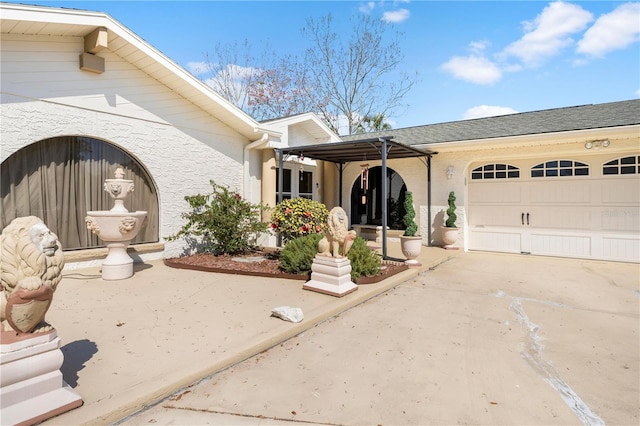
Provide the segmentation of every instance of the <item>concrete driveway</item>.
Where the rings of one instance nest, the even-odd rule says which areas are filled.
[[[472,424],[599,424],[636,425],[640,423],[640,361],[639,346],[640,266],[635,264],[472,252],[462,254],[379,296],[349,310],[277,346],[187,388],[147,410],[124,420],[122,424],[283,424],[378,425]]]

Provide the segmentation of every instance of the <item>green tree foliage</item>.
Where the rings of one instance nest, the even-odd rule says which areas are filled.
[[[210,181],[213,191],[209,194],[200,194],[184,197],[191,210],[180,215],[188,221],[178,233],[166,238],[171,241],[182,237],[197,240],[201,251],[212,253],[216,255],[225,254],[236,254],[248,251],[255,246],[252,243],[258,233],[266,231],[268,225],[260,221],[260,215],[264,207],[250,203],[242,198],[239,194],[231,191],[227,188]]]
[[[361,134],[363,133],[378,132],[386,130],[389,130],[393,127],[388,123],[386,121],[386,117],[382,114],[366,115],[362,120],[357,126],[355,133]]]

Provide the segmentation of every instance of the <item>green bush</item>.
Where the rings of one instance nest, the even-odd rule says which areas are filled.
[[[298,274],[310,271],[313,260],[318,251],[318,243],[321,239],[323,235],[314,233],[294,239],[290,240],[280,252],[279,263],[279,267],[286,272]]]
[[[359,278],[365,276],[372,276],[376,275],[380,272],[382,256],[367,246],[367,242],[361,237],[356,237],[350,249],[347,254],[347,256],[351,262],[351,277],[354,282]]]
[[[415,222],[415,211],[413,205],[413,197],[412,192],[406,191],[404,205],[406,213],[403,219],[403,221],[406,227],[404,234],[404,236],[415,236],[418,228]]]
[[[276,205],[273,212],[271,228],[275,231],[280,233],[284,243],[305,235],[314,234],[319,234],[325,231],[328,214],[328,210],[324,204],[304,198],[296,198],[284,200]]]
[[[225,254],[236,254],[248,251],[255,246],[250,242],[255,239],[256,233],[267,231],[267,224],[260,221],[261,211],[264,207],[250,203],[242,198],[239,194],[231,191],[227,188],[210,181],[212,188],[212,194],[200,194],[184,197],[190,207],[190,211],[180,216],[188,221],[177,234],[167,237],[169,241],[184,237],[189,240],[201,251],[212,253],[216,255]]]
[[[445,224],[446,227],[454,228],[456,227],[455,223],[457,219],[457,215],[455,214],[456,208],[455,202],[456,198],[453,191],[449,193],[448,202],[448,208],[446,212],[448,217]]]
[[[318,243],[324,235],[317,234],[311,234],[306,236],[300,237],[292,240],[287,243],[280,253],[279,267],[286,272],[298,274],[307,273],[311,270],[313,260],[318,251]],[[376,252],[370,249],[363,238],[357,237],[346,256],[351,261],[351,277],[354,282],[359,278],[365,276],[372,276],[378,274],[380,270],[382,257]]]

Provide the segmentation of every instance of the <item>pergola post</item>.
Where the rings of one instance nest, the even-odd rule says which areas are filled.
[[[427,233],[428,241],[428,246],[431,247],[432,245],[431,230],[432,232],[431,201],[431,197],[432,193],[431,188],[431,161],[432,155],[427,155],[427,203],[428,213],[427,211],[428,221],[428,229]]]
[[[381,189],[384,200],[382,204],[382,245],[383,259],[387,259],[387,228],[388,192],[387,185],[388,187],[387,176],[387,138],[380,138],[381,146],[381,167],[382,169],[381,174],[382,176]]]

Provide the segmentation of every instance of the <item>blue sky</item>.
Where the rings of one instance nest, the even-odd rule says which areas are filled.
[[[402,46],[405,58],[401,68],[408,73],[418,72],[418,83],[405,98],[408,107],[389,119],[395,128],[450,121],[482,116],[632,99],[640,97],[640,2],[600,1],[278,1],[22,1],[16,3],[75,8],[106,12],[180,65],[195,73],[206,52],[212,53],[216,44],[247,41],[258,48],[266,41],[279,54],[301,54],[305,46],[299,32],[308,17],[318,17],[331,13],[345,30],[352,15],[366,13],[383,20],[402,33]]]

